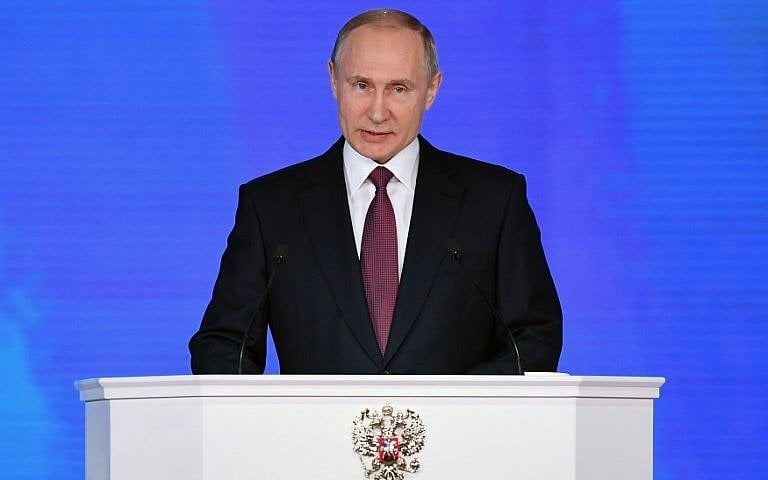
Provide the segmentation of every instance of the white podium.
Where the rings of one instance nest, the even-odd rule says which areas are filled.
[[[585,377],[556,374],[537,374],[522,376],[179,376],[87,379],[76,383],[86,410],[86,479],[91,480],[145,480],[366,479],[363,463],[353,448],[353,421],[366,409],[378,413],[386,403],[399,412],[414,411],[424,427],[424,446],[416,455],[421,468],[415,473],[403,474],[409,480],[479,479],[552,480],[652,479],[653,473],[653,403],[665,379],[638,377]]]

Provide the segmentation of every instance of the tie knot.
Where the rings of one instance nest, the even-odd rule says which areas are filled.
[[[393,176],[393,173],[386,168],[381,166],[374,169],[368,177],[372,182],[375,186],[377,190],[382,187],[387,185],[390,180]]]

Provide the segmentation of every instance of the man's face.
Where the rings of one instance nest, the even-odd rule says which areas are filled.
[[[364,25],[350,32],[344,42],[338,64],[328,63],[334,97],[337,101],[340,127],[345,138],[355,150],[381,164],[385,163],[410,143],[419,133],[424,113],[434,101],[441,78],[439,73],[429,80],[424,61],[424,47],[418,32],[403,28],[386,28]]]

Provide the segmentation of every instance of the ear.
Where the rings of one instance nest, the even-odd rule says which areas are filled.
[[[338,99],[337,94],[337,85],[335,75],[335,70],[333,61],[329,61],[328,64],[328,71],[329,75],[334,99]]]
[[[432,79],[428,87],[426,101],[426,109],[428,110],[431,106],[435,99],[439,88],[442,82],[442,72],[437,72]]]

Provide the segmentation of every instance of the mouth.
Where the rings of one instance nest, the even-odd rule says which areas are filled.
[[[392,134],[392,131],[374,131],[363,129],[361,129],[360,132],[363,138],[368,141],[374,142],[378,142],[382,141]]]

